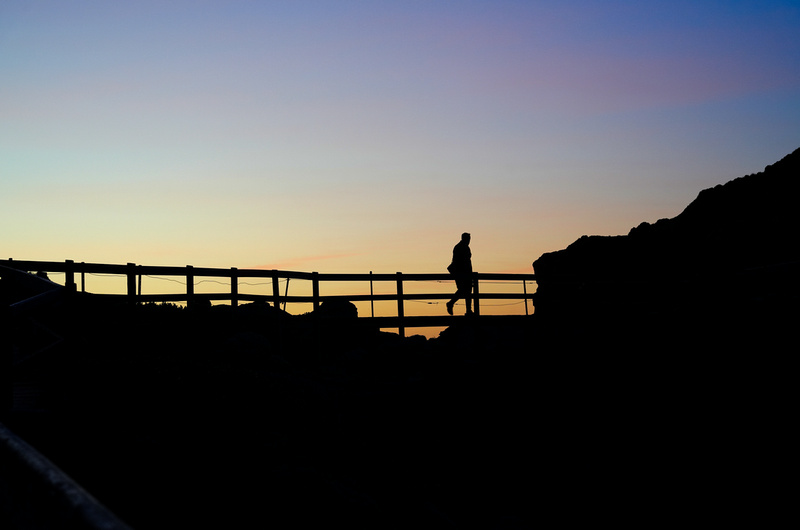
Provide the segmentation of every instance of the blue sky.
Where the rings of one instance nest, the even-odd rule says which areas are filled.
[[[262,267],[329,272],[442,272],[461,231],[472,232],[475,269],[486,272],[525,271],[541,253],[563,248],[583,234],[621,235],[640,222],[675,216],[703,189],[764,168],[800,146],[800,3],[760,1],[573,2],[356,2],[215,2],[5,2],[0,5],[0,205],[4,258],[168,265]]]

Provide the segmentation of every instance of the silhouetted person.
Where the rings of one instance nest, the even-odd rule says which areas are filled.
[[[451,264],[448,266],[448,270],[455,279],[457,290],[453,298],[446,304],[448,313],[453,316],[453,307],[458,299],[464,298],[466,303],[466,315],[472,315],[472,275],[471,252],[469,245],[471,237],[469,233],[463,233],[460,242],[456,244],[453,250],[453,256]]]

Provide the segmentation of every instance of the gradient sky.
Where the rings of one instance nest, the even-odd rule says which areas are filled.
[[[482,272],[532,272],[531,263],[543,253],[563,248],[584,234],[621,235],[640,222],[675,216],[704,189],[762,169],[800,146],[800,2],[794,1],[309,1],[1,1],[0,14],[0,258],[280,269],[327,272],[443,272],[462,231],[471,231],[474,268]]]

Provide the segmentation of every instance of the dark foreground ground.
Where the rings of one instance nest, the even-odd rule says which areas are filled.
[[[42,392],[33,406],[13,412],[4,422],[135,529],[208,527],[494,528],[571,527],[589,522],[641,527],[656,524],[710,524],[731,520],[764,523],[777,516],[791,493],[780,485],[794,419],[794,346],[786,343],[788,323],[778,315],[738,321],[682,317],[656,321],[558,324],[535,318],[514,327],[483,326],[479,320],[447,329],[438,339],[408,338],[361,329],[344,322],[282,316],[258,306],[185,310],[164,306],[99,308],[88,305],[37,318],[65,339],[58,346],[19,365],[13,377],[35,384]],[[23,348],[34,348],[34,325],[25,321],[13,331]]]

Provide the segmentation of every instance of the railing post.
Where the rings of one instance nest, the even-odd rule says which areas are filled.
[[[473,292],[474,314],[476,316],[480,316],[480,299],[479,284],[478,273],[473,273]]]
[[[401,337],[405,337],[405,327],[403,323],[404,317],[403,283],[402,274],[401,272],[397,272],[397,293],[398,315],[399,324],[398,329],[399,334]]]
[[[137,300],[137,292],[136,288],[137,284],[136,279],[136,264],[128,262],[127,265],[127,289],[128,303],[132,305],[136,304]]]
[[[373,272],[371,270],[370,272],[370,295],[371,311],[371,315],[374,319],[375,314],[374,313],[374,300],[373,283],[372,276]]]
[[[85,290],[85,262],[81,262],[81,272],[80,270],[81,276],[81,292],[83,293],[87,292]]]
[[[186,278],[187,300],[187,305],[189,306],[194,305],[194,280],[193,267],[190,265],[186,265]]]
[[[319,308],[320,302],[319,280],[319,276],[318,272],[312,272],[312,285],[313,307],[314,312]]]
[[[238,269],[235,267],[231,267],[231,307],[238,307]]]
[[[525,297],[524,301],[525,303],[525,312],[526,316],[529,316],[528,303],[527,292],[526,281],[524,280],[522,281],[523,285],[523,293]]]
[[[277,270],[273,269],[272,272],[273,296],[273,305],[275,309],[279,309],[279,302],[280,294],[278,273]]]
[[[65,260],[65,287],[69,293],[74,293],[76,290],[76,286],[74,276],[74,260]]]

